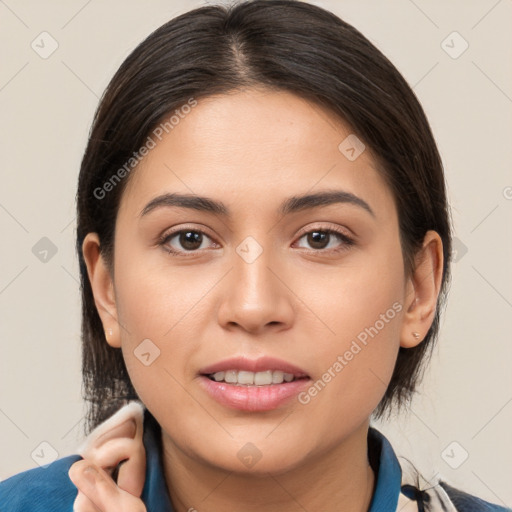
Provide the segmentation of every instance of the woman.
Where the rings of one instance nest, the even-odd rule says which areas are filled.
[[[393,408],[406,407],[437,336],[449,278],[451,231],[442,165],[428,122],[412,91],[392,64],[360,32],[322,8],[289,0],[252,1],[229,8],[210,6],[188,12],[157,29],[125,60],[111,82],[99,106],[82,163],[77,194],[77,241],[83,292],[83,374],[91,434],[77,454],[15,476],[0,484],[1,510],[70,510],[75,501],[75,510],[273,511],[304,510],[344,511],[441,510],[505,510],[439,482],[424,490],[406,476],[387,439],[370,425],[370,416],[382,417]]]

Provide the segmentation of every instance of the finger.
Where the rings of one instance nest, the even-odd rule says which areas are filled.
[[[146,508],[141,500],[133,496],[129,493],[120,489],[103,469],[90,463],[86,460],[81,460],[72,465],[68,473],[72,481],[87,498],[102,512],[107,512],[121,510],[128,512],[146,512]]]
[[[68,475],[75,486],[77,487],[78,491],[77,496],[73,504],[73,512],[98,512],[99,510],[94,504],[83,492],[85,488],[85,484],[83,481],[82,469],[84,468],[84,461],[82,460],[73,464],[68,471]]]
[[[117,476],[116,481],[118,486],[122,489],[138,497],[141,495],[144,486],[146,466],[146,456],[143,441],[143,415],[136,415],[131,418],[131,421],[125,422],[99,438],[98,442],[107,442],[101,447],[105,452],[111,453],[112,458],[105,457],[101,466],[102,467],[109,465],[117,466]],[[128,442],[119,442],[114,436],[124,436],[125,441],[128,439]],[[108,452],[106,449],[108,445]]]
[[[113,439],[104,444],[100,447],[93,447],[89,448],[88,453],[83,456],[83,458],[98,466],[99,466],[105,469],[112,469],[122,461],[130,458],[138,454],[142,450],[133,439],[120,438],[122,439]]]
[[[140,496],[144,487],[146,466],[146,456],[144,446],[142,440],[138,436],[134,439],[113,439],[105,443],[99,448],[91,447],[85,459],[94,464],[104,469],[112,476],[115,467],[122,463],[119,468],[116,481],[118,486],[122,489],[136,496]]]
[[[94,498],[101,485],[102,488],[109,487],[115,491],[117,486],[104,470],[85,459],[83,459],[74,463],[70,468],[68,472],[68,476],[81,493],[83,493],[93,504],[97,506],[96,500]]]
[[[94,504],[94,503],[90,501],[88,497],[80,491],[79,491],[77,496],[73,504],[73,512],[101,512]]]
[[[142,449],[138,449],[129,459],[121,464],[118,471],[117,484],[120,488],[135,496],[139,497],[142,493],[145,481],[146,465],[146,458],[143,446]]]
[[[143,489],[145,480],[146,466],[146,455],[143,440],[143,426],[142,417],[137,417],[135,423],[136,428],[130,449],[132,455],[119,468],[117,482],[119,487],[136,496],[141,496]]]

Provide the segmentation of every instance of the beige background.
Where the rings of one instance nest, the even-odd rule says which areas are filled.
[[[453,284],[439,344],[421,393],[408,413],[380,426],[399,452],[408,456],[428,479],[438,472],[453,484],[497,503],[512,505],[511,466],[512,373],[511,365],[512,271],[512,143],[512,34],[510,30],[511,0],[452,1],[398,0],[384,2],[328,0],[316,3],[335,12],[367,35],[395,64],[415,90],[428,115],[444,160],[457,238],[458,260],[453,269]],[[84,410],[80,395],[80,369],[78,267],[74,251],[74,198],[78,169],[92,117],[102,91],[122,61],[147,34],[171,18],[205,2],[166,1],[75,1],[0,0],[0,142],[1,146],[0,215],[1,238],[0,293],[0,432],[1,438],[0,479],[37,465],[35,453],[62,456],[72,453],[79,442]],[[30,45],[45,30],[59,43],[56,51],[44,60]],[[45,264],[34,255],[31,248],[43,237],[48,237],[58,250]],[[455,30],[470,46],[457,58],[450,57],[462,49],[463,40],[453,35],[441,44]]]

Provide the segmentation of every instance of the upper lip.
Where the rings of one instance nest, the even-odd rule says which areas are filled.
[[[242,370],[254,372],[254,373],[268,370],[277,371],[281,371],[292,374],[297,378],[302,377],[308,377],[307,373],[300,368],[288,362],[272,357],[266,356],[255,359],[249,359],[243,356],[239,356],[223,360],[203,368],[198,372],[203,375],[210,375],[218,372],[232,370]]]

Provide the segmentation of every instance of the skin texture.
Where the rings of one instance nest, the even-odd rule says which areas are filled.
[[[411,347],[422,341],[433,320],[442,274],[442,242],[437,232],[427,232],[414,275],[406,280],[399,237],[397,212],[392,194],[377,169],[369,148],[352,162],[337,148],[352,130],[326,110],[288,92],[252,89],[199,100],[198,105],[153,148],[129,179],[121,201],[116,226],[113,276],[99,251],[97,234],[89,234],[82,245],[96,302],[105,330],[113,329],[107,343],[122,350],[129,374],[141,399],[162,426],[166,478],[176,511],[262,510],[285,512],[298,509],[335,511],[342,500],[346,511],[367,510],[375,481],[367,460],[367,432],[370,415],[381,399],[390,380],[399,347]],[[238,354],[254,360],[266,354],[289,362],[304,370],[314,382],[322,378],[362,331],[374,325],[395,303],[399,310],[307,405],[293,399],[275,410],[264,412],[241,412],[216,403],[200,386],[199,369]],[[357,205],[337,203],[282,215],[277,209],[288,197],[339,189],[354,194],[369,204],[375,216]],[[165,192],[205,196],[221,201],[230,209],[230,216],[175,207],[158,207],[141,217],[140,213],[152,199]],[[182,229],[204,232],[200,248],[187,251],[177,235],[160,246],[158,237]],[[157,346],[161,354],[147,367],[133,353],[145,338]],[[256,240],[263,252],[249,264],[235,250],[249,236]],[[337,228],[355,242],[350,246],[333,234],[321,244],[307,232]],[[250,468],[236,455],[248,442],[255,446],[262,458]],[[173,257],[170,248],[181,252]]]

